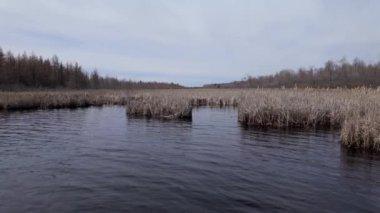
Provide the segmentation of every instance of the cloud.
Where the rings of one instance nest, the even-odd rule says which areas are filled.
[[[354,1],[298,0],[283,1],[277,0],[264,1],[242,0],[213,0],[207,1],[191,0],[112,0],[108,1],[94,0],[68,0],[64,1],[54,0],[1,0],[0,5],[0,45],[5,49],[10,49],[15,52],[34,52],[50,58],[54,53],[64,60],[77,61],[89,70],[96,67],[101,74],[129,79],[156,80],[172,81],[191,86],[215,82],[238,80],[248,74],[256,76],[273,73],[283,68],[293,68],[322,65],[327,59],[352,58],[357,56],[368,61],[380,61],[380,28],[376,26],[379,19],[380,2],[373,0]]]

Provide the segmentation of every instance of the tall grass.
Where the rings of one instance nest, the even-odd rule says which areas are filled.
[[[135,91],[133,95],[134,99],[138,97],[143,99],[149,97],[155,97],[157,96],[163,98],[167,98],[171,99],[174,103],[177,100],[187,100],[191,106],[195,107],[204,106],[218,107],[233,106],[237,106],[239,101],[240,96],[242,95],[244,90],[238,89],[178,89],[172,90],[143,90]]]
[[[369,150],[373,150],[380,151],[380,91],[378,91],[377,94],[367,94],[358,98],[357,109],[350,112],[347,116],[342,125],[341,136],[342,144],[348,147],[359,148]]]
[[[11,110],[34,109],[64,108],[71,108],[93,106],[98,106],[106,104],[125,104],[129,96],[127,92],[120,91],[104,90],[100,90],[98,91],[45,91],[23,92],[0,92],[0,110]]]
[[[238,109],[238,121],[244,125],[263,127],[286,128],[290,127],[311,128],[341,128],[341,140],[342,144],[348,147],[363,149],[380,151],[380,91],[366,88],[349,90],[341,89],[327,90],[308,89],[300,90],[295,89],[279,90],[257,90],[247,93],[241,98]]]
[[[136,91],[135,94],[130,97],[127,103],[127,114],[130,116],[139,116],[160,118],[167,119],[188,119],[192,117],[192,108],[202,106],[222,107],[231,106],[237,106],[238,102],[238,97],[242,90],[218,90],[208,89],[204,90],[200,89],[187,90],[184,89],[180,90],[146,90]]]
[[[316,90],[309,89],[303,90],[287,89],[289,90],[256,90],[250,93],[245,94],[242,98],[238,110],[238,119],[242,124],[252,126],[264,126],[280,128],[287,127],[339,127],[345,118],[346,113],[351,105],[348,103],[352,100],[344,92],[338,91]]]
[[[151,117],[155,118],[168,119],[191,119],[192,115],[192,107],[188,100],[183,97],[179,97],[171,95],[161,95],[149,96],[145,95],[138,97],[134,97],[129,100],[126,105],[127,107],[127,114],[130,116],[142,116],[151,118]]]

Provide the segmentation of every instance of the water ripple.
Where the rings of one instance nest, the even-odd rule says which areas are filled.
[[[339,145],[339,133],[334,131],[316,130],[261,130],[242,127],[237,122],[237,112],[234,108],[221,109],[198,108],[193,111],[193,121],[165,121],[128,118],[124,107],[93,107],[87,109],[26,111],[0,114],[0,212],[39,212],[43,211],[76,212],[107,212],[111,211],[154,212],[345,212],[380,212],[380,156],[348,152]]]

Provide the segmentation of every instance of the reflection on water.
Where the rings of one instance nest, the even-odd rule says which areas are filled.
[[[330,131],[270,130],[260,130],[241,127],[237,122],[237,111],[231,108],[219,109],[201,108],[193,110],[193,121],[165,121],[127,118],[124,107],[111,107],[97,108],[93,107],[88,109],[31,111],[4,113],[0,114],[0,212],[39,212],[43,211],[74,212],[83,211],[88,212],[128,211],[137,212],[223,212],[378,212],[380,207],[380,159],[378,155],[366,155],[349,152],[339,146],[339,133]]]

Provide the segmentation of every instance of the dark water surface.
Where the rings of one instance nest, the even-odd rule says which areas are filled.
[[[193,110],[193,121],[163,121],[127,118],[125,108],[121,107],[106,107],[71,110],[54,110],[4,113],[0,114],[0,212],[156,212],[380,212],[380,159],[378,155],[360,155],[346,152],[339,146],[339,132],[322,131],[276,130],[265,131],[241,128],[236,120],[237,112],[233,109],[214,109],[204,108]]]

